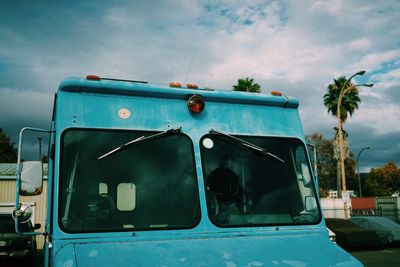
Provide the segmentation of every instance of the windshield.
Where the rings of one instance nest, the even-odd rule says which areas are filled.
[[[282,159],[285,163],[278,161],[274,157],[266,156],[244,146],[232,141],[230,136],[208,134],[202,138],[200,144],[209,218],[216,225],[222,227],[231,227],[258,225],[284,225],[318,223],[321,218],[317,204],[315,191],[304,145],[300,140],[292,138],[262,137],[240,137],[240,139],[260,147]]]
[[[187,228],[193,227],[199,222],[200,214],[193,148],[192,142],[186,135],[176,132],[143,142],[98,161],[99,157],[126,143],[141,137],[153,136],[157,132],[71,129],[64,133],[62,137],[62,143],[60,179],[60,211],[59,222],[62,228],[68,232],[108,231],[156,229]]]

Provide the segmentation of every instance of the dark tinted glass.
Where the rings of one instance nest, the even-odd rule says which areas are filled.
[[[238,141],[228,137],[219,135],[207,135],[202,138],[200,145],[207,198],[208,213],[210,220],[215,224],[223,227],[236,226],[267,225],[283,225],[316,223],[320,221],[320,216],[312,177],[304,145],[300,140],[291,138],[241,137],[240,138],[265,150],[282,159],[284,163],[271,156],[266,155],[255,148],[251,148]]]
[[[153,132],[95,130],[82,130],[74,129],[66,132],[62,137],[61,179],[60,186],[60,212],[59,222],[64,230],[70,232],[101,231],[113,231],[155,229],[188,228],[192,227],[198,223],[200,217],[196,175],[192,142],[187,136],[177,133],[146,142],[138,144],[101,160],[98,157],[128,142],[140,137],[156,134]]]

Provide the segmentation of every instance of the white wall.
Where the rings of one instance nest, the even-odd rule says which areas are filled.
[[[323,211],[325,219],[326,218],[340,218],[345,219],[344,204],[344,203],[343,199],[339,198],[321,198],[321,207]],[[347,210],[348,218],[350,218],[351,214],[351,201],[347,201]]]

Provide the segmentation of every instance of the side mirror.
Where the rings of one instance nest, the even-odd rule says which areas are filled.
[[[41,224],[40,223],[36,223],[33,228],[35,230],[40,229],[41,228]]]
[[[18,216],[18,222],[21,223],[25,223],[31,219],[32,215],[32,208],[30,205],[24,204],[19,204],[19,206],[14,208],[12,215],[12,216],[15,221]]]
[[[42,194],[43,172],[43,166],[41,161],[26,161],[21,163],[21,172],[20,176],[21,184],[19,192],[20,196],[33,196]]]

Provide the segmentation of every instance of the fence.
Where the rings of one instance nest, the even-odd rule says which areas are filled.
[[[373,198],[353,199],[348,204],[348,217],[355,216],[380,216],[389,218],[395,222],[400,223],[400,198],[394,197],[371,197]],[[345,218],[344,213],[344,207],[343,200],[338,198],[321,198],[321,204],[322,208],[325,218]]]
[[[351,216],[351,217],[358,216],[374,216],[385,217],[397,223],[400,223],[400,210],[398,209],[385,209],[381,207],[377,207],[379,208],[371,209],[350,209],[349,212]],[[342,208],[323,208],[324,217],[327,218],[344,218],[344,209]]]

